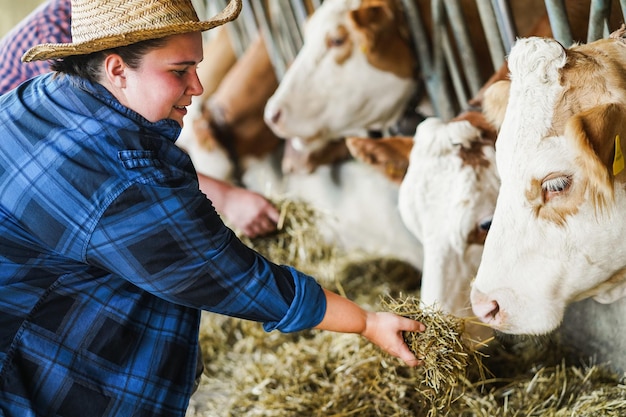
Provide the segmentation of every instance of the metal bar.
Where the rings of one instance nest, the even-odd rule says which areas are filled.
[[[545,3],[552,31],[555,39],[562,43],[566,47],[573,45],[573,38],[567,17],[565,10],[564,0],[545,0]]]
[[[273,4],[277,6],[277,8],[274,12],[274,16],[282,16],[284,25],[283,36],[286,36],[289,41],[291,49],[291,55],[289,62],[293,61],[297,52],[301,49],[303,41],[302,35],[294,9],[292,8],[290,0],[278,0],[278,3]]]
[[[433,27],[433,46],[432,51],[433,61],[432,73],[428,75],[428,82],[432,84],[431,90],[434,94],[431,98],[437,105],[439,116],[445,119],[449,119],[455,116],[455,111],[452,105],[453,101],[450,95],[445,81],[447,78],[447,71],[443,45],[443,35],[447,29],[446,26],[443,0],[431,0],[431,8]]]
[[[610,0],[591,0],[590,9],[590,13],[588,25],[588,31],[587,42],[591,42],[603,38],[605,33],[608,29],[607,24],[611,4]]]
[[[298,25],[300,29],[300,33],[302,34],[302,28],[304,24],[308,17],[308,12],[306,8],[303,0],[291,0],[291,6]]]
[[[443,52],[452,83],[460,109],[461,108],[465,107],[469,99],[466,92],[465,85],[462,78],[460,68],[456,61],[452,45],[451,44],[449,35],[446,31],[442,31],[442,41],[441,43]]]
[[[443,2],[447,13],[447,17],[451,24],[452,32],[454,36],[457,48],[456,49],[462,64],[461,68],[463,69],[468,87],[472,95],[476,94],[480,89],[483,83],[478,66],[474,48],[471,43],[468,29],[458,0],[448,0]],[[448,67],[452,71],[458,68],[451,62]]]
[[[236,56],[238,57],[242,56],[250,42],[248,35],[242,20],[239,18],[225,26],[227,31],[228,31],[232,46]],[[218,0],[206,6],[205,14],[212,15],[217,13],[226,6],[228,0]],[[241,13],[244,14],[246,11],[244,6]],[[249,14],[250,10],[247,11]]]
[[[511,49],[515,41],[517,34],[509,5],[508,0],[491,0],[492,8],[496,17],[497,25],[500,32],[500,38],[507,54]],[[477,0],[480,4],[483,0]]]
[[[278,80],[282,79],[286,71],[286,66],[278,49],[276,42],[269,24],[269,17],[261,0],[251,0],[257,18],[256,20],[259,26],[262,36],[264,37],[265,43],[270,60],[273,66]]]
[[[502,39],[498,30],[498,26],[495,13],[492,5],[482,0],[477,0],[476,2],[478,9],[481,22],[487,40],[490,56],[493,63],[494,71],[497,71],[504,62],[505,56]]]

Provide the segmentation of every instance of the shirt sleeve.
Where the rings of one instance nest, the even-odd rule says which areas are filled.
[[[87,254],[89,262],[126,279],[144,290],[174,303],[246,319],[263,322],[265,329],[291,332],[313,327],[321,322],[326,310],[326,300],[322,289],[313,278],[291,267],[274,264],[243,244],[221,220],[210,202],[193,184],[178,187],[135,184],[124,191],[109,205],[93,233]]]

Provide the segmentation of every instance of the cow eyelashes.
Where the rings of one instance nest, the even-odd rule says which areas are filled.
[[[542,190],[543,198],[545,202],[549,201],[550,199],[563,193],[569,190],[572,183],[572,179],[571,176],[562,175],[557,177],[545,179],[542,184]]]
[[[328,48],[339,47],[343,45],[345,43],[346,39],[345,37],[333,37],[329,36],[326,41],[327,42],[327,46]]]

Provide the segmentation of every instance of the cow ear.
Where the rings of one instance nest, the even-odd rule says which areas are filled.
[[[566,139],[572,141],[572,145],[578,150],[576,163],[585,174],[582,179],[596,208],[601,210],[609,205],[614,199],[613,177],[624,178],[623,165],[619,166],[619,161],[623,161],[624,149],[622,145],[623,140],[626,136],[626,110],[623,105],[611,103],[597,106],[574,115],[566,122],[564,134]],[[617,169],[614,172],[614,164]]]
[[[350,14],[351,19],[358,28],[365,29],[369,28],[374,30],[374,32],[379,32],[393,22],[394,18],[394,14],[387,3],[380,1],[369,1],[363,3],[359,8],[351,11]]]
[[[499,130],[502,124],[509,98],[510,86],[510,80],[500,80],[491,85],[485,90],[482,105],[482,110],[488,122],[496,128],[496,130]]]
[[[376,140],[369,138],[351,137],[346,139],[346,144],[350,152],[355,159],[370,165],[382,173],[392,181],[398,184],[402,182],[408,168],[409,162],[409,155],[413,146],[413,137],[389,137]]]
[[[566,137],[573,137],[578,139],[580,145],[591,149],[610,177],[614,177],[623,172],[625,167],[624,160],[626,137],[626,107],[615,102],[594,107],[579,113],[570,118],[566,125]]]

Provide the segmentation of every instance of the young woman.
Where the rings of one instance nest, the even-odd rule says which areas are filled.
[[[50,72],[50,61],[40,61],[22,62],[21,57],[33,44],[46,43],[71,43],[71,0],[47,0],[25,18],[0,40],[0,95],[10,91],[23,82],[38,75]],[[277,208],[268,200],[260,194],[228,182],[198,174],[201,190],[209,196],[219,214],[224,216],[229,225],[252,238],[275,232],[280,214]]]
[[[201,309],[262,322],[265,329],[291,332],[309,328],[358,333],[412,366],[420,364],[403,341],[402,332],[424,330],[421,323],[389,313],[372,313],[325,289],[312,278],[288,266],[274,264],[241,243],[223,223],[201,190],[189,157],[174,144],[191,98],[203,92],[195,70],[202,59],[201,32],[234,19],[241,9],[240,0],[233,0],[221,14],[207,21],[199,21],[189,0],[72,0],[73,43],[37,45],[25,54],[24,60],[53,59],[56,73],[38,76],[0,98],[0,274],[0,415],[121,416],[184,416],[193,387],[196,366],[199,319]]]

